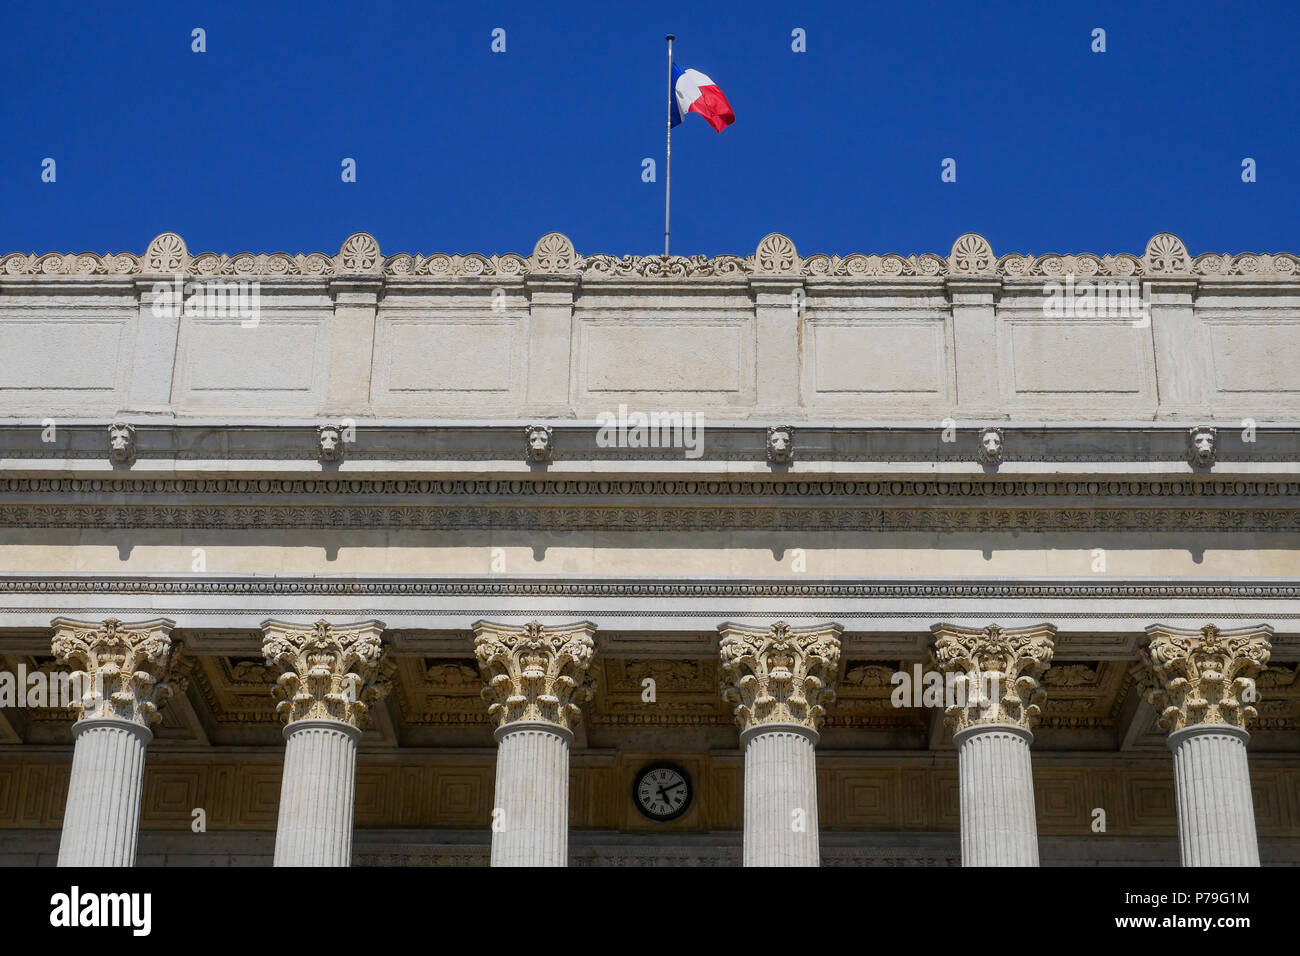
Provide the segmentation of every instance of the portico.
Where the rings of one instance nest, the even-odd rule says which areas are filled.
[[[1191,255],[1176,236],[1158,234],[1141,254],[1001,256],[971,232],[944,255],[802,255],[787,236],[766,236],[751,255],[684,258],[581,255],[564,235],[544,235],[529,254],[385,255],[370,235],[349,236],[337,254],[193,254],[174,233],[158,237],[141,256],[0,256],[0,328],[27,359],[0,372],[0,672],[86,677],[80,701],[0,707],[0,863],[101,865],[908,865],[1263,864],[1300,862],[1300,545],[1300,381],[1287,357],[1300,347],[1300,261],[1288,254]],[[258,319],[152,308],[177,276],[257,283]],[[1045,312],[1047,288],[1066,276],[1138,284],[1146,316]],[[921,674],[961,701],[894,694],[896,676]]]

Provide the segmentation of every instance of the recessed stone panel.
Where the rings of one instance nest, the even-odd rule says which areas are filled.
[[[328,312],[303,313],[295,317],[261,315],[255,326],[244,327],[238,319],[185,318],[181,323],[178,380],[174,401],[181,407],[225,407],[243,409],[314,409],[325,396],[329,345]]]
[[[850,323],[836,322],[810,322],[813,365],[812,389],[819,400],[833,393],[899,393],[938,394],[945,390],[946,366],[944,349],[945,327],[943,322],[908,323],[875,321]]]
[[[1300,392],[1300,323],[1293,321],[1269,323],[1208,323],[1215,387],[1218,392],[1255,393]],[[1278,361],[1282,356],[1289,356],[1290,360]]]
[[[382,320],[377,343],[377,398],[403,398],[418,402],[451,400],[459,393],[484,392],[508,395],[516,389],[522,324],[519,318],[469,320],[461,319],[439,320],[403,317]]]
[[[735,325],[646,325],[628,326],[602,325],[588,328],[585,335],[586,387],[589,392],[614,393],[738,393],[741,388],[741,372],[745,364],[741,329]]]
[[[1141,395],[1147,388],[1147,371],[1142,350],[1144,330],[1121,323],[1089,324],[1067,320],[1063,325],[1044,322],[1017,322],[1006,333],[1012,367],[1012,386],[1015,394],[1057,395],[1087,393]]]
[[[27,313],[16,315],[0,313],[0,398],[8,415],[23,407],[38,406],[45,415],[70,405],[88,408],[115,408],[129,378],[133,315],[79,315],[75,318]]]

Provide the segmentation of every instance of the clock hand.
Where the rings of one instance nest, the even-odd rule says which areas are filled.
[[[668,791],[674,790],[678,787],[683,785],[683,783],[679,781],[666,787],[661,785],[658,789],[658,792],[665,802],[669,802],[669,795]]]

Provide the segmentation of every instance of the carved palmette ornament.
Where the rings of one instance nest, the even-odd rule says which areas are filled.
[[[734,714],[741,732],[763,724],[795,724],[818,732],[825,716],[826,708],[835,698],[835,687],[841,672],[841,626],[833,623],[805,628],[791,628],[786,622],[777,622],[765,631],[728,624],[720,625],[720,645],[722,693],[724,700],[735,705]]]
[[[166,618],[127,625],[114,618],[97,623],[60,618],[53,621],[52,653],[58,661],[74,668],[70,680],[81,694],[76,709],[81,719],[116,719],[129,721],[148,728],[160,720],[159,708],[182,686],[174,670],[175,647],[170,636],[175,624]]]
[[[348,238],[338,254],[189,254],[180,235],[165,232],[151,242],[142,258],[130,253],[15,253],[0,255],[0,275],[32,276],[182,274],[197,276],[285,276],[380,275],[399,279],[581,274],[591,277],[689,278],[740,275],[775,275],[865,277],[927,276],[1090,277],[1196,277],[1245,276],[1259,280],[1290,280],[1300,274],[1300,257],[1289,253],[1189,254],[1181,238],[1166,232],[1152,237],[1142,257],[1121,253],[1112,255],[1008,254],[996,258],[987,240],[971,232],[958,237],[947,257],[932,253],[904,256],[898,254],[798,255],[792,239],[777,233],[766,236],[752,256],[579,255],[565,235],[551,232],[538,241],[531,256],[434,253],[429,256],[401,253],[383,257],[375,237],[361,232]]]
[[[339,274],[356,274],[361,275],[382,273],[384,263],[377,240],[368,233],[355,233],[344,242],[335,258],[335,266]]]
[[[535,245],[533,254],[529,261],[533,274],[564,274],[578,270],[581,265],[581,258],[576,254],[573,244],[568,237],[560,233],[548,233],[540,238]]]
[[[1053,656],[1055,628],[1045,624],[1011,630],[993,624],[979,629],[962,628],[947,623],[933,626],[935,662],[941,672],[957,674],[964,702],[951,703],[945,710],[945,723],[955,733],[973,726],[988,724],[1011,724],[1029,731],[1037,719],[1046,695],[1039,687],[1039,681],[1050,665]]]
[[[822,253],[800,258],[791,239],[776,232],[764,238],[753,256],[580,256],[564,234],[550,232],[538,241],[531,256],[434,253],[428,256],[399,253],[384,257],[374,236],[361,232],[348,238],[338,254],[239,253],[234,256],[209,252],[191,256],[179,234],[164,233],[153,240],[142,258],[130,253],[14,253],[0,255],[0,274],[29,276],[183,274],[203,277],[225,275],[282,276],[381,275],[404,279],[412,277],[449,278],[462,277],[582,274],[592,277],[688,278],[739,275],[772,275],[876,277],[961,275],[1058,278],[1065,275],[1129,278],[1143,276],[1244,276],[1265,280],[1289,280],[1300,274],[1300,256],[1288,253],[1200,254],[1192,258],[1181,239],[1168,232],[1151,238],[1142,257],[1127,254],[1027,255],[1013,253],[995,257],[988,241],[973,232],[958,237],[947,257],[935,253],[831,256]]]
[[[1271,653],[1271,628],[1265,625],[1222,631],[1213,625],[1206,625],[1198,631],[1152,625],[1146,629],[1150,639],[1140,653],[1150,675],[1145,695],[1159,715],[1160,727],[1171,732],[1198,725],[1224,725],[1243,730],[1258,713],[1252,705],[1257,696],[1255,679],[1267,666]]]
[[[517,627],[480,621],[475,624],[475,654],[486,685],[481,695],[489,704],[489,715],[500,728],[519,721],[549,722],[571,731],[581,718],[580,705],[593,696],[587,673],[595,652],[593,637],[596,627],[589,622],[549,627],[536,621]]]
[[[995,275],[997,261],[987,240],[978,234],[968,233],[959,237],[954,243],[948,261],[950,275]]]
[[[753,270],[755,274],[768,275],[793,275],[798,273],[801,262],[794,243],[789,237],[779,233],[773,233],[764,237],[760,242],[755,253]]]
[[[1185,246],[1181,239],[1170,233],[1161,233],[1154,236],[1149,240],[1144,258],[1148,275],[1187,275],[1192,273],[1192,263]]]
[[[387,694],[392,674],[385,664],[381,639],[383,623],[375,621],[336,627],[322,620],[309,627],[268,621],[263,624],[263,654],[268,665],[280,671],[274,691],[277,701],[276,713],[287,723],[305,719],[325,719],[338,721],[359,729],[365,725],[372,705]]]
[[[151,241],[145,253],[141,271],[160,274],[173,274],[183,272],[191,259],[183,239],[177,234],[168,232],[161,234]]]

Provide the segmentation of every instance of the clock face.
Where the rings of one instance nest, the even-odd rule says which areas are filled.
[[[657,763],[645,767],[635,778],[633,786],[633,798],[638,808],[645,816],[658,821],[666,821],[674,819],[686,811],[691,802],[692,790],[689,778],[685,771],[675,765],[667,763]]]

